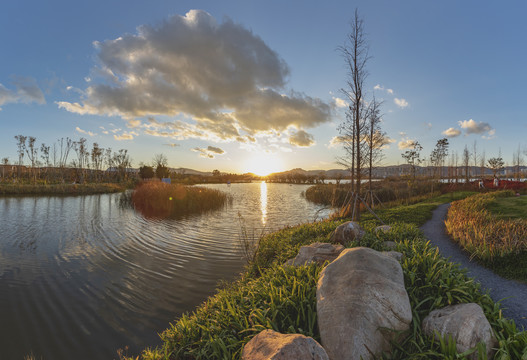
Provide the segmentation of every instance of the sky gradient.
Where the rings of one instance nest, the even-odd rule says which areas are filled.
[[[0,157],[17,161],[15,135],[35,136],[39,143],[50,145],[61,137],[84,138],[105,148],[128,149],[134,166],[151,162],[154,154],[165,153],[170,166],[233,172],[284,170],[299,167],[306,169],[336,169],[335,159],[344,153],[334,140],[344,116],[345,100],[340,89],[345,88],[346,68],[337,48],[344,43],[355,7],[364,19],[371,58],[368,64],[367,92],[384,101],[382,127],[392,141],[385,150],[384,165],[403,163],[405,145],[416,139],[422,144],[424,157],[429,155],[438,139],[448,136],[452,151],[460,155],[465,144],[472,148],[474,141],[487,158],[501,154],[508,163],[517,147],[527,147],[527,122],[524,114],[527,73],[525,69],[527,23],[523,19],[527,6],[522,2],[424,1],[264,1],[94,1],[78,3],[73,7],[69,1],[8,1],[4,2],[0,14],[0,109]]]

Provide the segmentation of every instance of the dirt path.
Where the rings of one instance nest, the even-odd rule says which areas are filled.
[[[514,319],[519,328],[527,329],[527,285],[516,281],[505,279],[497,275],[490,270],[479,265],[474,261],[470,261],[468,254],[452,241],[446,232],[444,221],[450,204],[442,204],[433,213],[433,218],[423,225],[421,229],[432,244],[438,247],[440,252],[444,257],[449,258],[452,262],[456,262],[468,270],[468,276],[476,279],[481,285],[483,290],[489,290],[491,296],[494,301],[501,300],[504,315],[508,318]]]

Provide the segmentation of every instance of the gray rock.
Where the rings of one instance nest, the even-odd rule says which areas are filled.
[[[335,230],[331,238],[331,242],[338,243],[344,245],[349,242],[355,240],[360,240],[364,235],[364,231],[357,222],[349,221],[338,226]]]
[[[248,342],[245,346],[242,353],[242,360],[295,360],[299,359],[324,360],[329,360],[327,353],[314,339],[298,334],[283,334],[270,330],[264,330]]]
[[[400,262],[403,260],[404,256],[402,253],[395,251],[384,251],[381,253],[396,260],[399,262]]]
[[[447,306],[441,309],[434,310],[423,320],[422,327],[424,333],[437,339],[451,335],[456,344],[456,348],[459,353],[464,352],[477,346],[479,342],[485,342],[488,358],[490,359],[494,352],[492,348],[497,346],[497,341],[494,336],[491,327],[480,306],[474,303]],[[477,359],[477,352],[469,357],[471,359]]]
[[[377,234],[382,232],[383,233],[387,233],[391,231],[392,229],[392,227],[388,225],[380,225],[382,226],[378,226],[374,229],[374,233]]]
[[[327,266],[321,273],[317,286],[317,313],[322,345],[332,360],[351,359],[371,359],[391,350],[390,341],[401,341],[404,335],[398,337],[396,332],[404,332],[409,329],[412,318],[410,303],[404,284],[403,272],[400,264],[394,259],[372,249],[360,247],[344,250],[337,259]]]
[[[306,265],[315,262],[321,265],[327,261],[331,262],[337,258],[340,253],[344,250],[344,246],[339,244],[321,243],[317,242],[307,246],[302,246],[299,250],[298,255],[294,259],[290,259],[284,264],[287,265],[297,266]]]
[[[386,241],[383,243],[384,247],[385,247],[391,250],[394,250],[397,246],[397,244],[393,241]]]

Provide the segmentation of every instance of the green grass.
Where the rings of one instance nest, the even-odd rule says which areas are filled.
[[[294,256],[301,245],[328,240],[334,228],[344,220],[325,221],[287,228],[263,238],[254,262],[240,280],[227,285],[190,314],[185,314],[160,335],[164,343],[160,347],[144,350],[138,359],[239,359],[244,345],[255,335],[266,328],[286,333],[300,333],[320,340],[316,316],[316,284],[322,267],[315,264],[298,267],[285,267],[281,264],[288,258]],[[438,204],[450,201],[450,196],[442,196],[420,204],[384,210],[384,214],[403,221],[391,223],[393,231],[376,235],[369,230],[362,240],[348,246],[366,246],[383,251],[383,242],[387,240],[396,241],[397,250],[404,254],[402,266],[413,315],[411,328],[404,342],[396,347],[391,354],[383,354],[382,359],[449,359],[462,358],[451,344],[424,336],[421,331],[421,322],[431,311],[452,304],[474,302],[480,304],[492,327],[499,342],[495,359],[521,359],[523,354],[527,353],[527,332],[520,332],[512,321],[502,317],[499,304],[494,303],[488,294],[481,292],[480,285],[466,275],[465,271],[441,256],[436,248],[431,246],[418,227]],[[374,224],[372,220],[365,219],[365,224],[371,228]],[[461,197],[470,194],[456,194]]]
[[[527,196],[513,196],[515,197],[498,198],[488,205],[487,208],[493,216],[499,219],[527,219]]]

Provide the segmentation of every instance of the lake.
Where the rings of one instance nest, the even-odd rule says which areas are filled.
[[[132,209],[121,205],[121,194],[113,194],[67,197],[0,197],[0,359],[20,359],[31,353],[38,359],[117,359],[117,349],[128,347],[128,355],[138,354],[144,347],[160,345],[158,334],[184,312],[191,311],[213,293],[219,280],[234,280],[243,268],[244,260],[239,246],[240,214],[247,229],[255,229],[255,234],[326,217],[330,212],[306,201],[301,195],[307,185],[248,183],[207,185],[231,194],[233,201],[222,210],[180,219],[147,219]]]

